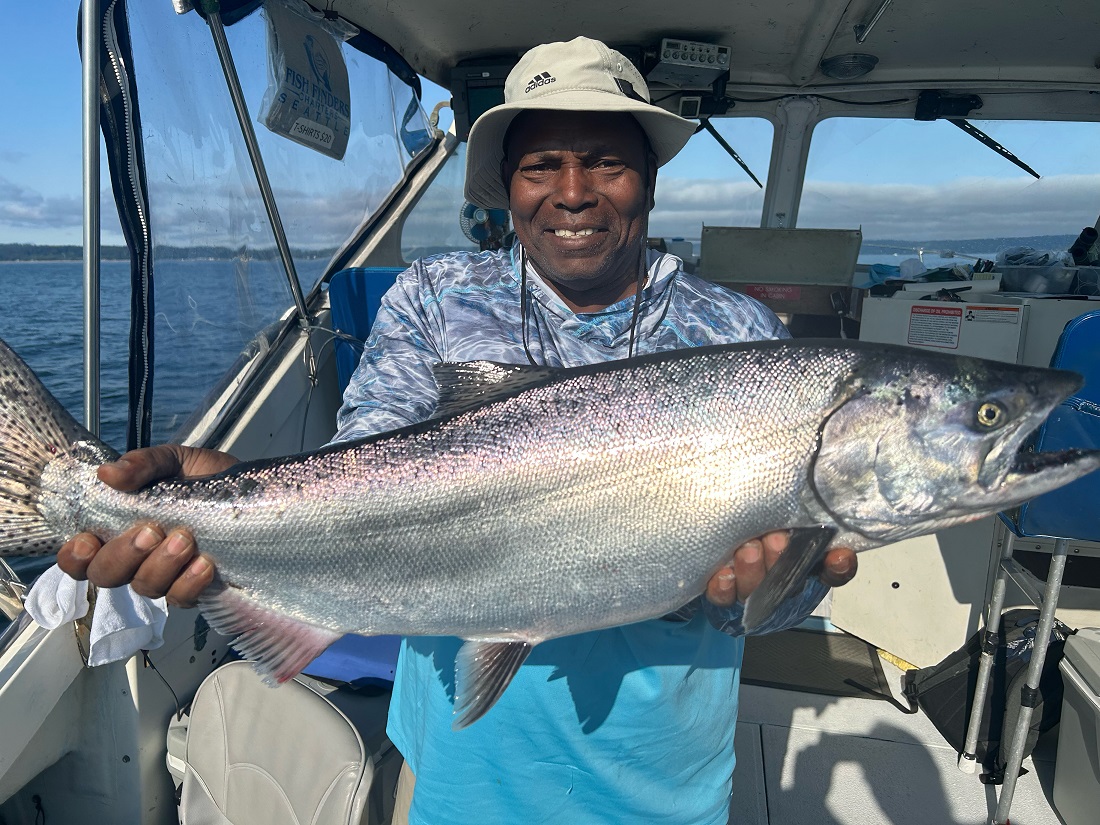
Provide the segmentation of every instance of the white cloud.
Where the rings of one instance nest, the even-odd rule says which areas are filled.
[[[0,223],[14,228],[37,227],[45,221],[61,229],[81,225],[81,205],[79,197],[74,196],[54,197],[46,197],[35,191],[4,178],[0,178]]]
[[[1100,175],[1059,175],[1038,180],[1016,179],[962,178],[935,185],[806,182],[797,225],[803,227],[862,228],[864,239],[955,239],[1027,236],[1049,234],[1075,234],[1094,222],[1100,190]],[[698,238],[701,224],[759,226],[761,195],[753,183],[658,178],[657,205],[651,218],[651,234]]]
[[[807,182],[797,224],[803,227],[862,228],[864,238],[908,240],[994,238],[1052,234],[1075,234],[1096,220],[1100,175],[1059,175],[1036,181],[1021,179],[962,178],[939,184],[920,185]],[[257,245],[270,246],[270,235],[257,196],[243,197],[239,180],[174,183],[171,191],[152,192],[153,221],[162,244],[234,244],[239,231]],[[655,208],[650,221],[651,235],[698,239],[703,224],[715,226],[759,226],[764,193],[751,182],[659,177]],[[368,209],[380,203],[384,186],[356,181],[321,195],[305,186],[280,193],[280,209],[293,245],[330,249],[342,243]],[[81,243],[81,204],[79,196],[48,196],[0,176],[0,242]],[[422,202],[420,220],[411,223],[408,243],[465,246],[452,197]],[[103,200],[103,243],[120,243],[112,196],[106,189]]]
[[[83,207],[80,195],[49,196],[0,176],[0,243],[31,243],[47,245],[81,244],[83,232]],[[101,195],[102,242],[108,244],[120,244],[122,239],[110,190],[106,188]]]

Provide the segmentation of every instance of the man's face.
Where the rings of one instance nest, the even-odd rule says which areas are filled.
[[[650,157],[642,130],[631,116],[621,113],[530,111],[518,116],[508,136],[503,173],[509,189],[512,224],[536,268],[575,310],[603,308],[633,293],[643,248],[656,174],[656,160]]]

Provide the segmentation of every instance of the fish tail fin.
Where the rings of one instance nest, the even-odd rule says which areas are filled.
[[[59,536],[39,510],[42,488],[42,474],[48,464],[79,442],[87,443],[94,457],[109,461],[114,451],[100,442],[78,423],[50,393],[24,361],[4,342],[0,340],[0,556],[17,555],[44,555],[56,552],[67,537]]]

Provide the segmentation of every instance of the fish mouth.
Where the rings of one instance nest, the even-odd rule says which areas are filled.
[[[1058,488],[1100,468],[1100,450],[1075,448],[1066,450],[1042,452],[1024,449],[1016,453],[1010,467],[996,486],[1002,490],[1011,490],[1016,493],[1013,498],[1021,502]]]
[[[1083,463],[1087,466],[1100,463],[1100,451],[1076,448],[1067,450],[1047,452],[1036,452],[1026,449],[1017,452],[1005,480],[1011,484],[1013,477],[1021,478],[1058,470],[1073,470],[1078,463]]]

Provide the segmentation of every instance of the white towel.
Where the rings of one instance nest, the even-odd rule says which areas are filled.
[[[139,596],[127,585],[119,588],[99,588],[91,626],[89,664],[95,666],[128,658],[140,650],[155,649],[163,644],[163,628],[168,615],[165,598],[151,599]],[[42,627],[51,629],[84,616],[88,610],[88,582],[74,580],[54,564],[38,578],[28,595],[25,606],[32,618]]]

